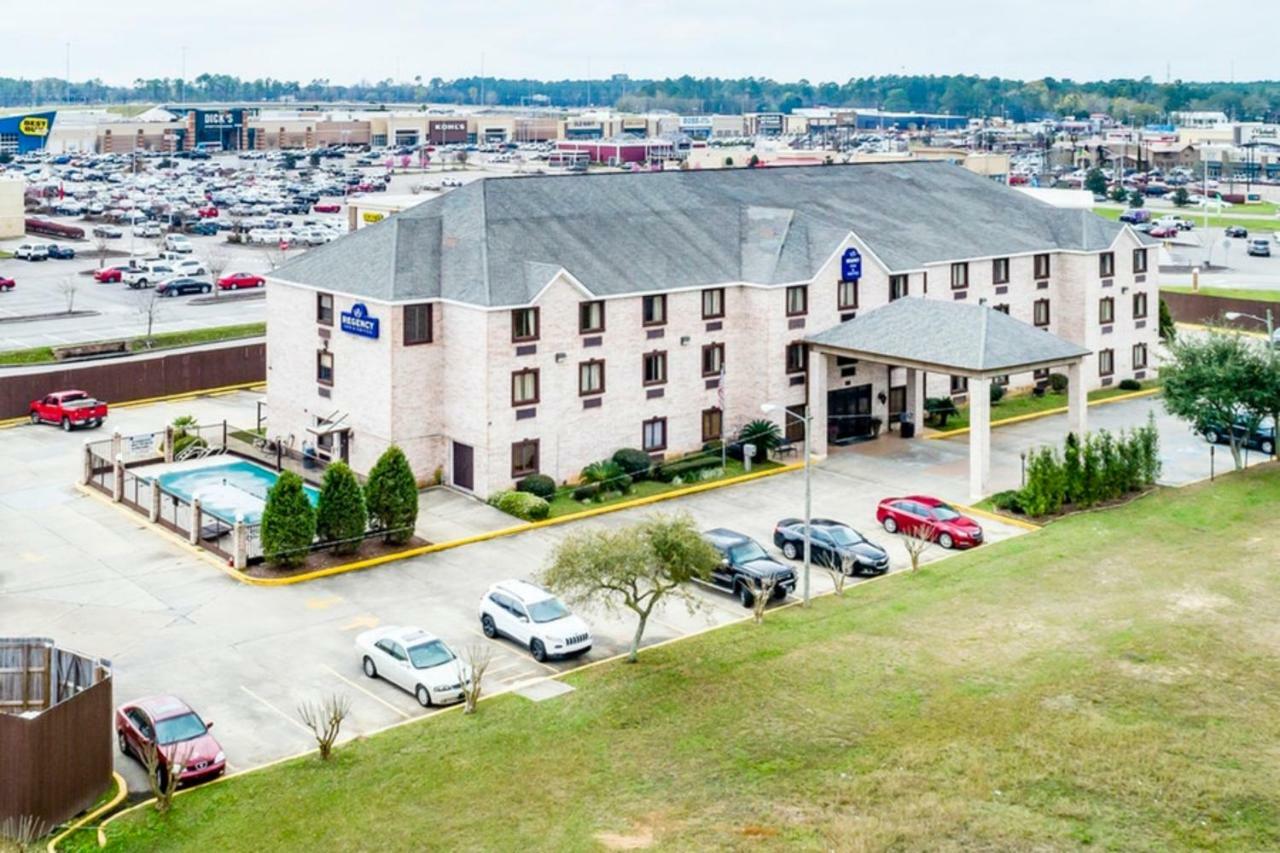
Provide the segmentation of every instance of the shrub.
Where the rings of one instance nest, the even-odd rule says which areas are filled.
[[[572,494],[573,500],[581,502],[595,499],[598,495],[600,490],[598,484],[584,484],[573,489]]]
[[[610,459],[591,463],[583,469],[580,476],[584,482],[597,484],[602,491],[617,491],[625,495],[630,489],[633,480],[626,472],[620,464]]]
[[[1069,432],[1064,445],[1063,460],[1064,486],[1064,500],[1068,503],[1078,503],[1083,492],[1083,474],[1080,441],[1074,432]]]
[[[1136,391],[1141,390],[1141,383],[1135,379],[1130,378],[1119,381],[1118,388],[1125,391]]]
[[[1021,498],[1025,513],[1032,516],[1041,516],[1057,512],[1063,505],[1065,486],[1065,476],[1062,464],[1055,449],[1046,447],[1033,452],[1028,456],[1027,483],[1021,493]]]
[[[683,482],[691,481],[693,475],[701,476],[702,472],[712,469],[717,469],[721,467],[719,458],[710,456],[695,456],[658,467],[655,472],[656,478],[665,482],[673,482],[678,478]]]
[[[758,462],[767,460],[768,452],[778,446],[781,440],[781,434],[778,426],[774,421],[766,419],[756,419],[746,424],[739,433],[738,441],[743,444],[749,443],[755,445],[756,451],[753,460]]]
[[[1049,377],[1049,385],[1051,390],[1055,393],[1059,394],[1063,393],[1067,390],[1069,383],[1069,379],[1066,374],[1058,373],[1051,373]]]
[[[491,506],[497,508],[505,496],[512,493],[512,490],[497,490],[488,496],[486,503]]]
[[[1004,397],[1006,393],[1006,389],[1004,385],[994,382],[992,382],[989,387],[990,391],[989,393],[990,401],[993,404],[999,403]]]
[[[939,427],[945,427],[948,417],[958,415],[958,410],[953,400],[949,397],[926,398],[925,405],[925,410],[927,417],[934,419]]]
[[[1167,303],[1164,299],[1159,299],[1159,338],[1167,344],[1175,341],[1176,337],[1176,326]]]
[[[1023,503],[1022,494],[1020,490],[1007,490],[992,495],[991,500],[993,506],[997,509],[1018,514],[1026,513]]]
[[[518,482],[516,487],[518,491],[531,493],[548,501],[556,494],[556,483],[550,476],[536,473],[525,477]]]
[[[635,480],[645,479],[652,473],[653,461],[648,454],[641,450],[630,448],[624,448],[616,451],[612,457],[612,461],[621,467],[625,473],[629,475]]]
[[[1102,490],[1100,449],[1094,436],[1088,434],[1081,446],[1081,485],[1080,496],[1076,504],[1084,508],[1092,506],[1101,499]]]
[[[302,478],[290,471],[283,471],[268,493],[261,519],[261,538],[264,555],[270,562],[284,566],[295,566],[304,564],[316,532],[316,514],[304,490]]]
[[[412,537],[418,511],[418,495],[414,476],[406,458],[398,446],[391,445],[380,457],[370,472],[365,489],[365,498],[369,519],[376,528],[385,532],[385,540],[394,544],[403,544]]]
[[[1143,486],[1149,486],[1155,484],[1162,470],[1162,464],[1159,453],[1159,435],[1155,422],[1153,412],[1149,412],[1147,423],[1138,429],[1138,444],[1142,461],[1141,470],[1141,481]]]
[[[318,501],[316,517],[316,533],[323,540],[336,542],[334,549],[337,553],[352,553],[358,550],[362,536],[367,530],[367,512],[363,493],[352,470],[344,462],[336,461],[326,468]]]
[[[527,521],[535,521],[547,518],[550,510],[550,504],[544,499],[534,494],[526,492],[505,492],[497,507],[504,512]]]

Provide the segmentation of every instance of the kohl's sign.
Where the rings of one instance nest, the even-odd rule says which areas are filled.
[[[375,339],[379,338],[379,319],[369,316],[367,307],[362,303],[355,303],[349,312],[344,311],[340,315],[340,327],[342,331],[355,335]]]

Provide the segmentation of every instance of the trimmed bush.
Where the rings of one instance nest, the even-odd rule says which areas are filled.
[[[925,399],[925,411],[927,417],[934,420],[939,428],[945,428],[948,417],[958,415],[958,410],[953,400],[949,397],[935,397]]]
[[[666,482],[671,482],[679,477],[682,481],[688,481],[691,474],[700,474],[704,471],[720,467],[720,459],[716,457],[708,457],[698,456],[677,461],[670,464],[658,467],[655,472],[656,479]]]
[[[1141,383],[1137,380],[1130,378],[1121,380],[1118,384],[1118,389],[1126,391],[1136,391],[1141,390]]]
[[[418,495],[415,478],[406,458],[398,446],[391,445],[380,457],[370,472],[365,489],[365,497],[369,520],[376,529],[383,531],[387,542],[394,544],[404,544],[413,536],[418,510]]]
[[[994,382],[992,382],[989,387],[990,391],[989,393],[990,401],[993,404],[999,403],[1004,397],[1006,393],[1006,389],[1004,385]]]
[[[1059,394],[1063,393],[1068,389],[1069,379],[1066,374],[1058,373],[1051,373],[1049,376],[1049,386],[1052,391]]]
[[[358,548],[368,523],[364,494],[352,470],[344,462],[338,461],[330,464],[325,471],[316,514],[316,532],[321,540],[335,542],[334,551],[338,553],[354,553]]]
[[[600,490],[598,484],[585,484],[574,488],[572,492],[572,499],[580,502],[595,499],[599,494]]]
[[[531,493],[548,501],[556,494],[556,483],[550,476],[542,474],[530,474],[519,481],[516,487],[517,491]]]
[[[296,566],[304,564],[316,533],[316,514],[304,490],[302,478],[290,471],[283,471],[268,493],[262,514],[260,531],[264,556],[271,563],[282,566]]]
[[[992,504],[996,509],[1017,514],[1023,514],[1025,511],[1023,504],[1021,492],[1018,490],[1007,490],[992,495],[991,500]]]
[[[550,510],[550,504],[544,499],[529,492],[506,492],[501,499],[497,508],[509,514],[527,521],[535,521],[547,518]]]
[[[624,448],[616,451],[612,457],[612,461],[621,467],[625,473],[631,476],[633,480],[646,479],[651,475],[654,463],[648,454],[641,450],[630,448]]]
[[[489,506],[498,508],[503,498],[507,495],[512,493],[512,490],[497,490],[489,495],[486,502]]]

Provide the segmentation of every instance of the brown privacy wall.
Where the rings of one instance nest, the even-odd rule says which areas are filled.
[[[1247,319],[1227,322],[1222,315],[1227,312],[1238,312],[1265,318],[1268,308],[1274,312],[1276,325],[1280,327],[1280,303],[1255,300],[1229,298],[1192,293],[1171,292],[1161,290],[1160,296],[1167,304],[1175,322],[1224,324],[1252,331],[1263,331],[1264,327],[1256,321]]]
[[[80,389],[108,404],[266,380],[266,347],[263,341],[216,349],[182,352],[147,358],[126,358],[50,367],[39,371],[8,375],[0,368],[0,419],[24,416],[28,413],[29,402],[51,391],[67,389]]]
[[[30,816],[37,818],[45,829],[65,821],[93,805],[111,783],[113,752],[111,679],[107,678],[29,719],[0,712],[0,822]]]

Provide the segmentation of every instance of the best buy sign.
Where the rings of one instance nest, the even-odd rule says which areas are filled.
[[[25,117],[20,121],[19,126],[20,133],[27,136],[37,136],[42,137],[47,136],[49,129],[49,119],[41,117]]]

